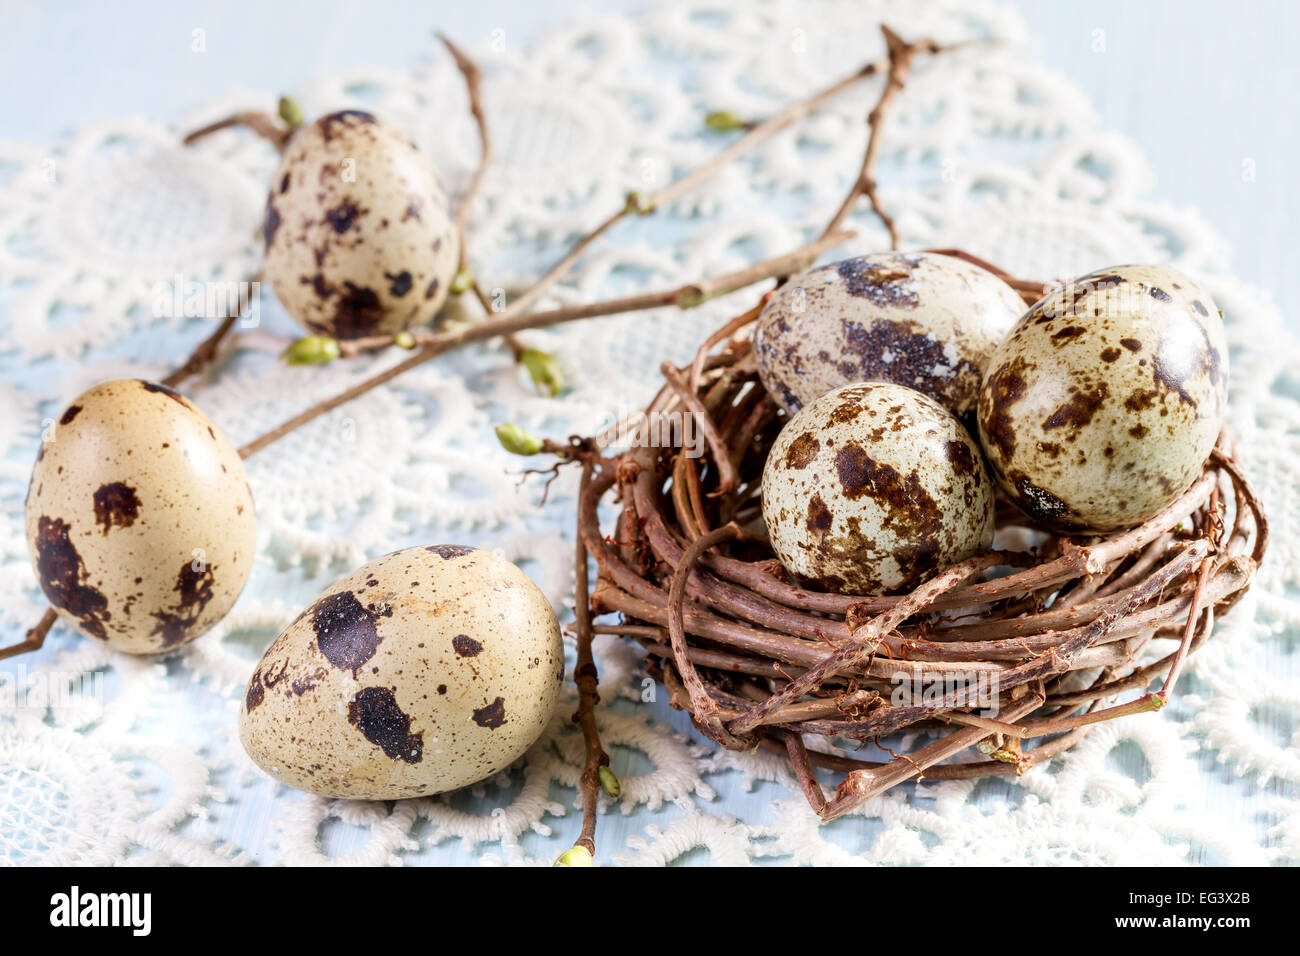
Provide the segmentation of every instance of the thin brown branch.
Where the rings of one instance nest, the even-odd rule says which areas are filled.
[[[469,108],[476,125],[480,146],[479,162],[455,213],[455,223],[459,238],[458,271],[470,276],[470,289],[487,317],[495,314],[492,304],[473,275],[469,252],[467,226],[472,207],[481,189],[494,154],[493,146],[482,98],[483,73],[478,64],[444,34],[439,33],[438,37],[447,48],[462,75],[466,88]],[[525,348],[514,335],[505,335],[503,339],[517,362]],[[355,354],[358,350],[354,341],[343,354]]]
[[[183,363],[161,380],[161,384],[174,388],[191,376],[202,373],[216,362],[219,356],[223,342],[228,334],[232,331],[246,304],[236,296],[236,301],[218,326],[216,330],[203,340]],[[255,290],[250,294],[256,294],[256,288],[263,274],[259,271],[249,280],[250,288]]]
[[[824,251],[851,237],[854,233],[837,233],[785,254],[747,267],[736,272],[661,291],[523,315],[513,315],[503,312],[483,321],[464,326],[452,332],[413,333],[418,348],[411,356],[389,369],[311,408],[250,443],[240,450],[242,456],[247,457],[315,418],[356,398],[437,356],[466,344],[531,329],[537,329],[585,319],[663,307],[692,308],[705,298],[729,293],[767,279],[783,276],[799,271]],[[391,344],[391,336],[354,340],[365,348]]]
[[[57,615],[53,608],[47,608],[37,625],[27,631],[24,640],[0,649],[0,660],[38,650],[42,647],[49,630],[55,622]]]
[[[182,144],[188,146],[221,130],[236,127],[244,127],[251,130],[282,152],[292,131],[277,119],[264,111],[244,111],[230,116],[192,131],[184,136]]]
[[[852,73],[798,102],[786,107],[767,119],[755,125],[742,136],[707,162],[663,187],[644,196],[632,195],[624,205],[601,222],[571,247],[568,253],[558,262],[530,289],[509,305],[504,313],[515,314],[529,309],[557,282],[566,275],[595,241],[627,217],[666,206],[692,191],[732,162],[835,98],[865,78],[874,75],[886,65],[882,61],[869,63]],[[828,227],[824,233],[838,231]]]
[[[902,90],[911,71],[913,60],[919,53],[936,53],[943,49],[933,41],[928,39],[908,44],[887,26],[882,24],[881,29],[888,52],[888,71],[885,84],[878,100],[866,119],[869,127],[868,139],[860,170],[854,184],[825,229],[828,233],[839,229],[853,210],[859,197],[865,196],[888,231],[891,250],[899,247],[899,235],[894,219],[884,208],[878,197],[876,178],[883,124],[889,108]]]
[[[595,711],[600,699],[598,689],[598,673],[592,649],[593,631],[589,601],[588,554],[583,538],[578,534],[575,548],[575,628],[577,656],[574,676],[579,695],[578,709],[573,716],[573,722],[581,728],[585,745],[585,761],[579,784],[583,805],[583,817],[580,835],[575,845],[584,846],[591,854],[595,854],[595,833],[601,788],[600,767],[609,765],[609,757],[601,744]],[[593,466],[590,460],[583,462],[580,488],[590,484]]]
[[[493,155],[493,148],[482,100],[482,72],[479,66],[452,41],[445,34],[439,33],[438,37],[450,53],[465,82],[470,111],[476,123],[480,145],[479,163],[455,214],[455,219],[458,229],[464,232],[473,201],[477,198]],[[462,241],[462,269],[467,265]]]

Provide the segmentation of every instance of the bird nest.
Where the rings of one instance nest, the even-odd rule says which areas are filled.
[[[1197,479],[1175,502],[1138,528],[1100,537],[1066,537],[1045,530],[1000,497],[996,549],[949,567],[906,595],[860,597],[807,589],[787,576],[761,529],[760,489],[764,458],[786,417],[760,384],[747,330],[758,309],[734,319],[707,340],[687,369],[663,364],[664,385],[617,456],[585,455],[579,512],[580,548],[592,554],[600,571],[589,601],[591,616],[620,614],[619,624],[593,624],[584,607],[581,616],[593,633],[618,633],[641,644],[648,672],[665,686],[673,707],[689,712],[698,731],[729,750],[774,749],[786,755],[813,810],[828,821],[908,779],[963,779],[1022,773],[1073,746],[1100,721],[1159,708],[1168,701],[1184,660],[1211,635],[1215,621],[1243,596],[1266,549],[1267,524],[1258,499],[1223,436]],[[608,496],[619,508],[614,534],[603,534],[597,514]],[[815,767],[844,773],[832,797],[824,794]],[[902,733],[917,746],[891,750],[885,743]],[[1145,691],[1152,679],[1164,675],[1159,693]],[[581,550],[580,595],[588,588]],[[883,759],[863,759],[872,744]],[[682,438],[702,435],[698,450]]]

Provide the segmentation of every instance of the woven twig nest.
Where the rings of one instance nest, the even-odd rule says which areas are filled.
[[[1223,436],[1193,487],[1155,518],[1130,531],[1097,538],[1064,538],[1043,530],[1005,501],[998,502],[998,529],[1023,528],[1023,550],[997,550],[959,563],[904,596],[856,597],[809,590],[792,582],[761,532],[760,481],[766,454],[785,417],[761,386],[745,329],[757,310],[727,324],[705,342],[690,368],[661,367],[666,384],[640,420],[642,431],[618,457],[588,459],[580,494],[579,534],[600,569],[589,603],[593,614],[621,613],[621,623],[594,629],[624,635],[644,647],[647,667],[705,736],[730,749],[774,748],[786,753],[812,807],[828,821],[908,778],[963,779],[1025,771],[1076,744],[1098,721],[1163,706],[1187,654],[1209,638],[1216,620],[1244,594],[1265,551],[1268,527],[1258,501]],[[854,758],[854,750],[905,729],[925,731],[917,748],[877,762]],[[689,416],[707,446],[703,455],[686,453],[679,438],[664,440],[676,417]],[[597,510],[607,495],[621,508],[614,535],[601,534]],[[847,772],[833,797],[825,797],[813,766]],[[1146,686],[1164,674],[1162,690],[1116,705],[1117,696]]]

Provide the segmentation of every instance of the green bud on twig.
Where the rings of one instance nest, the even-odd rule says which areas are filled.
[[[412,333],[405,330],[394,335],[394,345],[407,350],[415,349],[416,343],[416,339]]]
[[[716,111],[708,113],[705,119],[705,124],[709,129],[719,132],[728,132],[748,128],[750,124],[741,119],[733,113],[725,111]]]
[[[695,308],[725,293],[721,292],[703,292],[696,288],[682,292],[677,299],[677,307],[684,310]]]
[[[653,202],[641,192],[637,191],[630,191],[626,194],[625,205],[625,210],[630,213],[640,216],[648,215],[654,212],[655,208]]]
[[[451,294],[459,296],[469,290],[474,285],[474,276],[471,270],[467,269],[460,269],[453,278],[449,287]]]
[[[607,765],[601,765],[598,771],[600,782],[603,790],[610,798],[615,799],[619,798],[621,794],[621,785],[618,778]]]
[[[592,854],[585,846],[575,845],[557,858],[553,866],[560,867],[592,867]]]
[[[304,119],[300,105],[293,97],[283,96],[279,99],[278,108],[278,116],[291,128],[296,128],[302,125]]]
[[[281,359],[292,366],[327,364],[340,356],[340,345],[334,338],[313,335],[298,339],[286,348],[281,354]]]
[[[495,431],[498,439],[503,448],[514,455],[531,456],[537,454],[543,450],[544,444],[542,440],[530,434],[515,424],[507,423],[496,426]]]
[[[526,369],[540,394],[550,397],[559,396],[564,390],[563,373],[559,362],[552,354],[536,349],[529,348],[520,353],[518,360]]]

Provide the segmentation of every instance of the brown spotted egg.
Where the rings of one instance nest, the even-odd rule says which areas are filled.
[[[994,488],[984,469],[979,449],[960,422],[936,401],[910,388],[878,382],[843,386],[813,401],[787,421],[770,451],[762,476],[762,511],[769,540],[785,568],[805,583],[839,593],[871,595],[909,590],[942,569],[990,546],[994,527]]]
[[[1048,527],[1071,533],[1101,533],[1137,526],[1172,502],[1198,477],[1223,425],[1227,398],[1227,349],[1222,320],[1212,299],[1187,276],[1167,267],[1128,265],[1093,272],[1055,290],[1030,309],[995,353],[979,397],[980,436],[998,481],[1025,512]]]
[[[541,590],[516,566],[488,551],[453,545],[408,548],[380,558],[335,582],[272,642],[249,681],[240,712],[239,733],[245,750],[264,771],[283,783],[318,795],[364,799],[394,799],[433,794],[466,786],[506,768],[540,737],[556,706],[564,675],[563,649],[557,619]]]
[[[1025,310],[1019,295],[996,275],[954,257],[928,253],[882,253],[853,258],[807,271],[776,290],[756,324],[754,339],[761,381],[781,406],[791,413],[826,392],[854,381],[883,380],[913,388],[931,396],[959,416],[974,410],[982,372],[995,346]]]
[[[71,403],[47,433],[33,470],[26,501],[26,533],[30,557],[43,593],[58,614],[84,634],[122,652],[146,654],[169,651],[205,633],[230,610],[250,574],[256,550],[256,517],[244,466],[235,448],[207,417],[186,398],[160,383],[125,379],[98,384]]]
[[[393,333],[431,321],[444,303],[458,263],[458,235],[444,191],[429,160],[400,132],[367,112],[351,110],[329,114],[296,131],[290,139],[268,196],[264,226],[266,275],[284,308],[310,331],[340,339]]]

